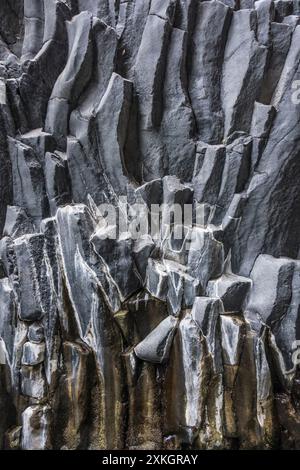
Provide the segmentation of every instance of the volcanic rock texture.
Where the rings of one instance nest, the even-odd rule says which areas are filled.
[[[170,0],[0,0],[0,447],[7,449],[209,449],[300,448],[300,376],[299,372],[300,298],[300,108],[300,1],[232,0],[217,1]],[[183,227],[191,236],[178,242],[171,231],[154,238],[148,233],[138,240],[125,231],[115,240],[106,236],[116,227],[107,225],[100,205],[106,203],[130,212],[137,202],[145,208],[145,220],[151,204],[174,204],[189,205],[203,212],[202,222]]]

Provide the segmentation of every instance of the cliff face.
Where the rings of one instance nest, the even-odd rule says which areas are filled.
[[[43,449],[130,449],[300,448],[300,329],[300,256],[300,6],[298,1],[246,0],[202,1],[194,0],[0,0],[0,304],[0,448]],[[153,217],[153,209],[161,223],[157,231],[135,236],[141,224]],[[166,222],[175,204],[178,209],[191,208],[190,220]],[[120,220],[108,221],[103,207],[115,209],[132,223],[124,228]],[[177,228],[182,229],[182,236],[174,237]]]

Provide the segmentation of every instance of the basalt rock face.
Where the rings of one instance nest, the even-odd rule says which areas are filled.
[[[300,449],[300,188],[300,6],[298,1],[235,0],[1,0],[0,9],[0,449],[241,449]],[[192,209],[190,219],[179,224],[169,217],[173,206]],[[158,231],[135,236],[141,223],[153,219],[153,211],[160,222]],[[120,219],[108,222],[103,206],[129,216],[131,229]]]

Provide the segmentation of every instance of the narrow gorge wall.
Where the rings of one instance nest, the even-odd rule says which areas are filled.
[[[296,0],[228,0],[220,1],[174,0],[0,0],[0,449],[239,449],[300,448],[300,258],[300,2]],[[177,224],[174,217],[167,231],[168,211],[174,206],[191,209],[191,220]],[[154,204],[160,231],[134,236],[142,222],[152,218]],[[109,223],[103,207],[114,208],[124,216]],[[129,229],[121,227],[124,217],[129,220]],[[177,228],[182,228],[182,238],[174,236]]]

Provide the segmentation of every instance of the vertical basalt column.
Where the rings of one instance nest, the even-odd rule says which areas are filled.
[[[117,450],[250,449],[300,449],[300,353],[300,243],[300,46],[299,1],[250,0],[0,0],[0,449],[46,450],[105,449]]]

